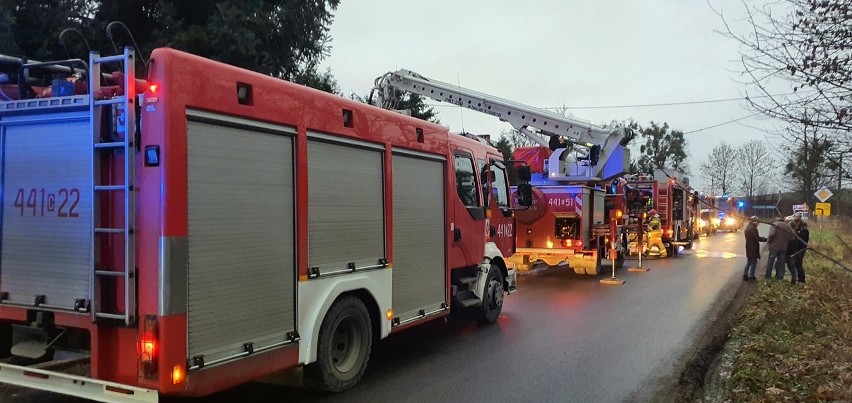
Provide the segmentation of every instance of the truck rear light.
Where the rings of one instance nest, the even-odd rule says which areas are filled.
[[[572,247],[573,245],[573,243],[571,239],[563,239],[561,242],[562,246],[565,247]]]
[[[171,376],[173,385],[177,385],[183,383],[185,379],[186,374],[184,368],[180,365],[175,365],[173,368]]]
[[[141,350],[143,355],[151,357],[155,356],[155,351],[156,343],[153,339],[153,333],[147,332],[143,335],[143,339],[141,341]]]
[[[582,247],[583,245],[583,241],[578,239],[574,242],[577,247]]]
[[[156,317],[150,315],[145,317],[142,330],[139,338],[137,342],[137,347],[139,356],[139,360],[143,374],[148,378],[152,378],[156,376],[158,370],[157,361],[159,350]]]
[[[159,88],[158,84],[154,83],[153,83],[148,86],[148,92],[152,95],[156,95],[157,92]]]

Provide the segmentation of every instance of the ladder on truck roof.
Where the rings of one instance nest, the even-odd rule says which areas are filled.
[[[92,173],[93,177],[92,212],[92,261],[94,266],[90,276],[90,311],[93,321],[100,319],[120,320],[129,325],[136,321],[136,280],[135,225],[135,136],[136,124],[135,51],[127,46],[121,55],[102,57],[96,52],[89,53],[89,67],[90,125],[93,137],[93,148]],[[121,63],[123,67],[123,93],[110,98],[99,99],[101,92],[101,65],[107,63]],[[123,247],[123,267],[108,267],[98,264],[98,259],[103,259],[107,254],[102,245],[112,245],[111,240],[103,240],[104,236],[120,238],[119,247]],[[109,209],[116,192],[123,194],[123,210],[120,214],[124,221],[119,225],[103,226],[105,214],[116,212]],[[113,307],[105,303],[103,289],[118,290],[118,283],[123,283],[123,304]],[[119,155],[123,156],[123,178],[113,175],[105,175],[102,166],[112,163]],[[102,117],[108,108],[114,122],[110,130],[104,130]],[[109,137],[104,138],[104,133],[109,133]]]
[[[517,130],[541,146],[549,148],[554,151],[548,162],[551,179],[598,180],[610,174],[603,171],[609,159],[624,158],[626,150],[618,146],[624,146],[635,136],[631,128],[623,127],[608,129],[580,120],[455,85],[428,78],[409,70],[401,69],[387,73],[375,79],[375,88],[378,92],[380,106],[386,109],[393,109],[394,95],[393,90],[402,90],[484,113],[509,123]],[[563,154],[566,149],[572,149],[585,154],[576,161],[579,165],[581,159],[586,168],[572,173],[562,166],[565,158]],[[545,140],[542,136],[550,136],[549,140]],[[531,128],[539,131],[534,133]]]

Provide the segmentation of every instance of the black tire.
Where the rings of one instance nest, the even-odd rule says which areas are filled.
[[[486,283],[483,295],[479,318],[479,322],[485,324],[496,322],[502,310],[504,293],[504,281],[503,276],[498,267],[492,265],[489,270],[486,279]]]
[[[11,356],[11,350],[13,339],[12,333],[13,333],[11,325],[5,324],[0,325],[0,358],[5,358]]]
[[[602,243],[598,243],[597,254],[596,265],[594,270],[590,272],[588,271],[585,273],[595,276],[599,275],[602,271],[602,265],[604,262],[607,255],[606,247]]]
[[[356,385],[365,372],[371,350],[372,336],[372,329],[369,314],[363,302],[354,296],[345,296],[334,302],[323,320],[319,333],[319,337],[317,349],[317,361],[307,366],[305,374],[307,384],[315,388],[332,392],[340,392],[348,389]]]

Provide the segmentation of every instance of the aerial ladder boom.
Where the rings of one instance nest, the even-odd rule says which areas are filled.
[[[424,77],[412,71],[401,69],[376,78],[375,85],[378,95],[378,104],[386,109],[394,109],[395,90],[405,91],[463,107],[494,116],[509,123],[517,130],[541,146],[548,147],[554,151],[548,161],[548,178],[559,180],[578,180],[583,181],[608,179],[621,174],[629,163],[629,153],[624,146],[635,136],[631,129],[623,127],[608,129],[538,108]],[[621,159],[618,163],[623,169],[604,168],[612,158]]]

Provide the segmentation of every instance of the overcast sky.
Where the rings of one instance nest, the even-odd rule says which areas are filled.
[[[771,129],[779,124],[758,116],[727,124],[723,123],[752,114],[742,101],[707,103],[672,106],[609,108],[587,108],[618,105],[641,105],[739,98],[745,95],[745,86],[739,82],[739,44],[715,32],[724,25],[705,0],[621,0],[587,1],[544,0],[530,1],[506,0],[342,0],[330,30],[332,50],[323,65],[330,67],[344,94],[367,95],[376,76],[405,67],[424,76],[537,107],[557,107],[565,105],[575,117],[599,123],[632,118],[644,126],[651,121],[664,122],[686,134],[693,187],[704,188],[698,169],[711,149],[722,139],[736,147],[751,139],[763,139],[765,133],[755,128]],[[490,116],[470,110],[438,103],[439,120],[451,130],[496,135],[512,127]],[[726,18],[741,19],[744,12],[738,1],[709,0],[716,9],[723,3]]]

